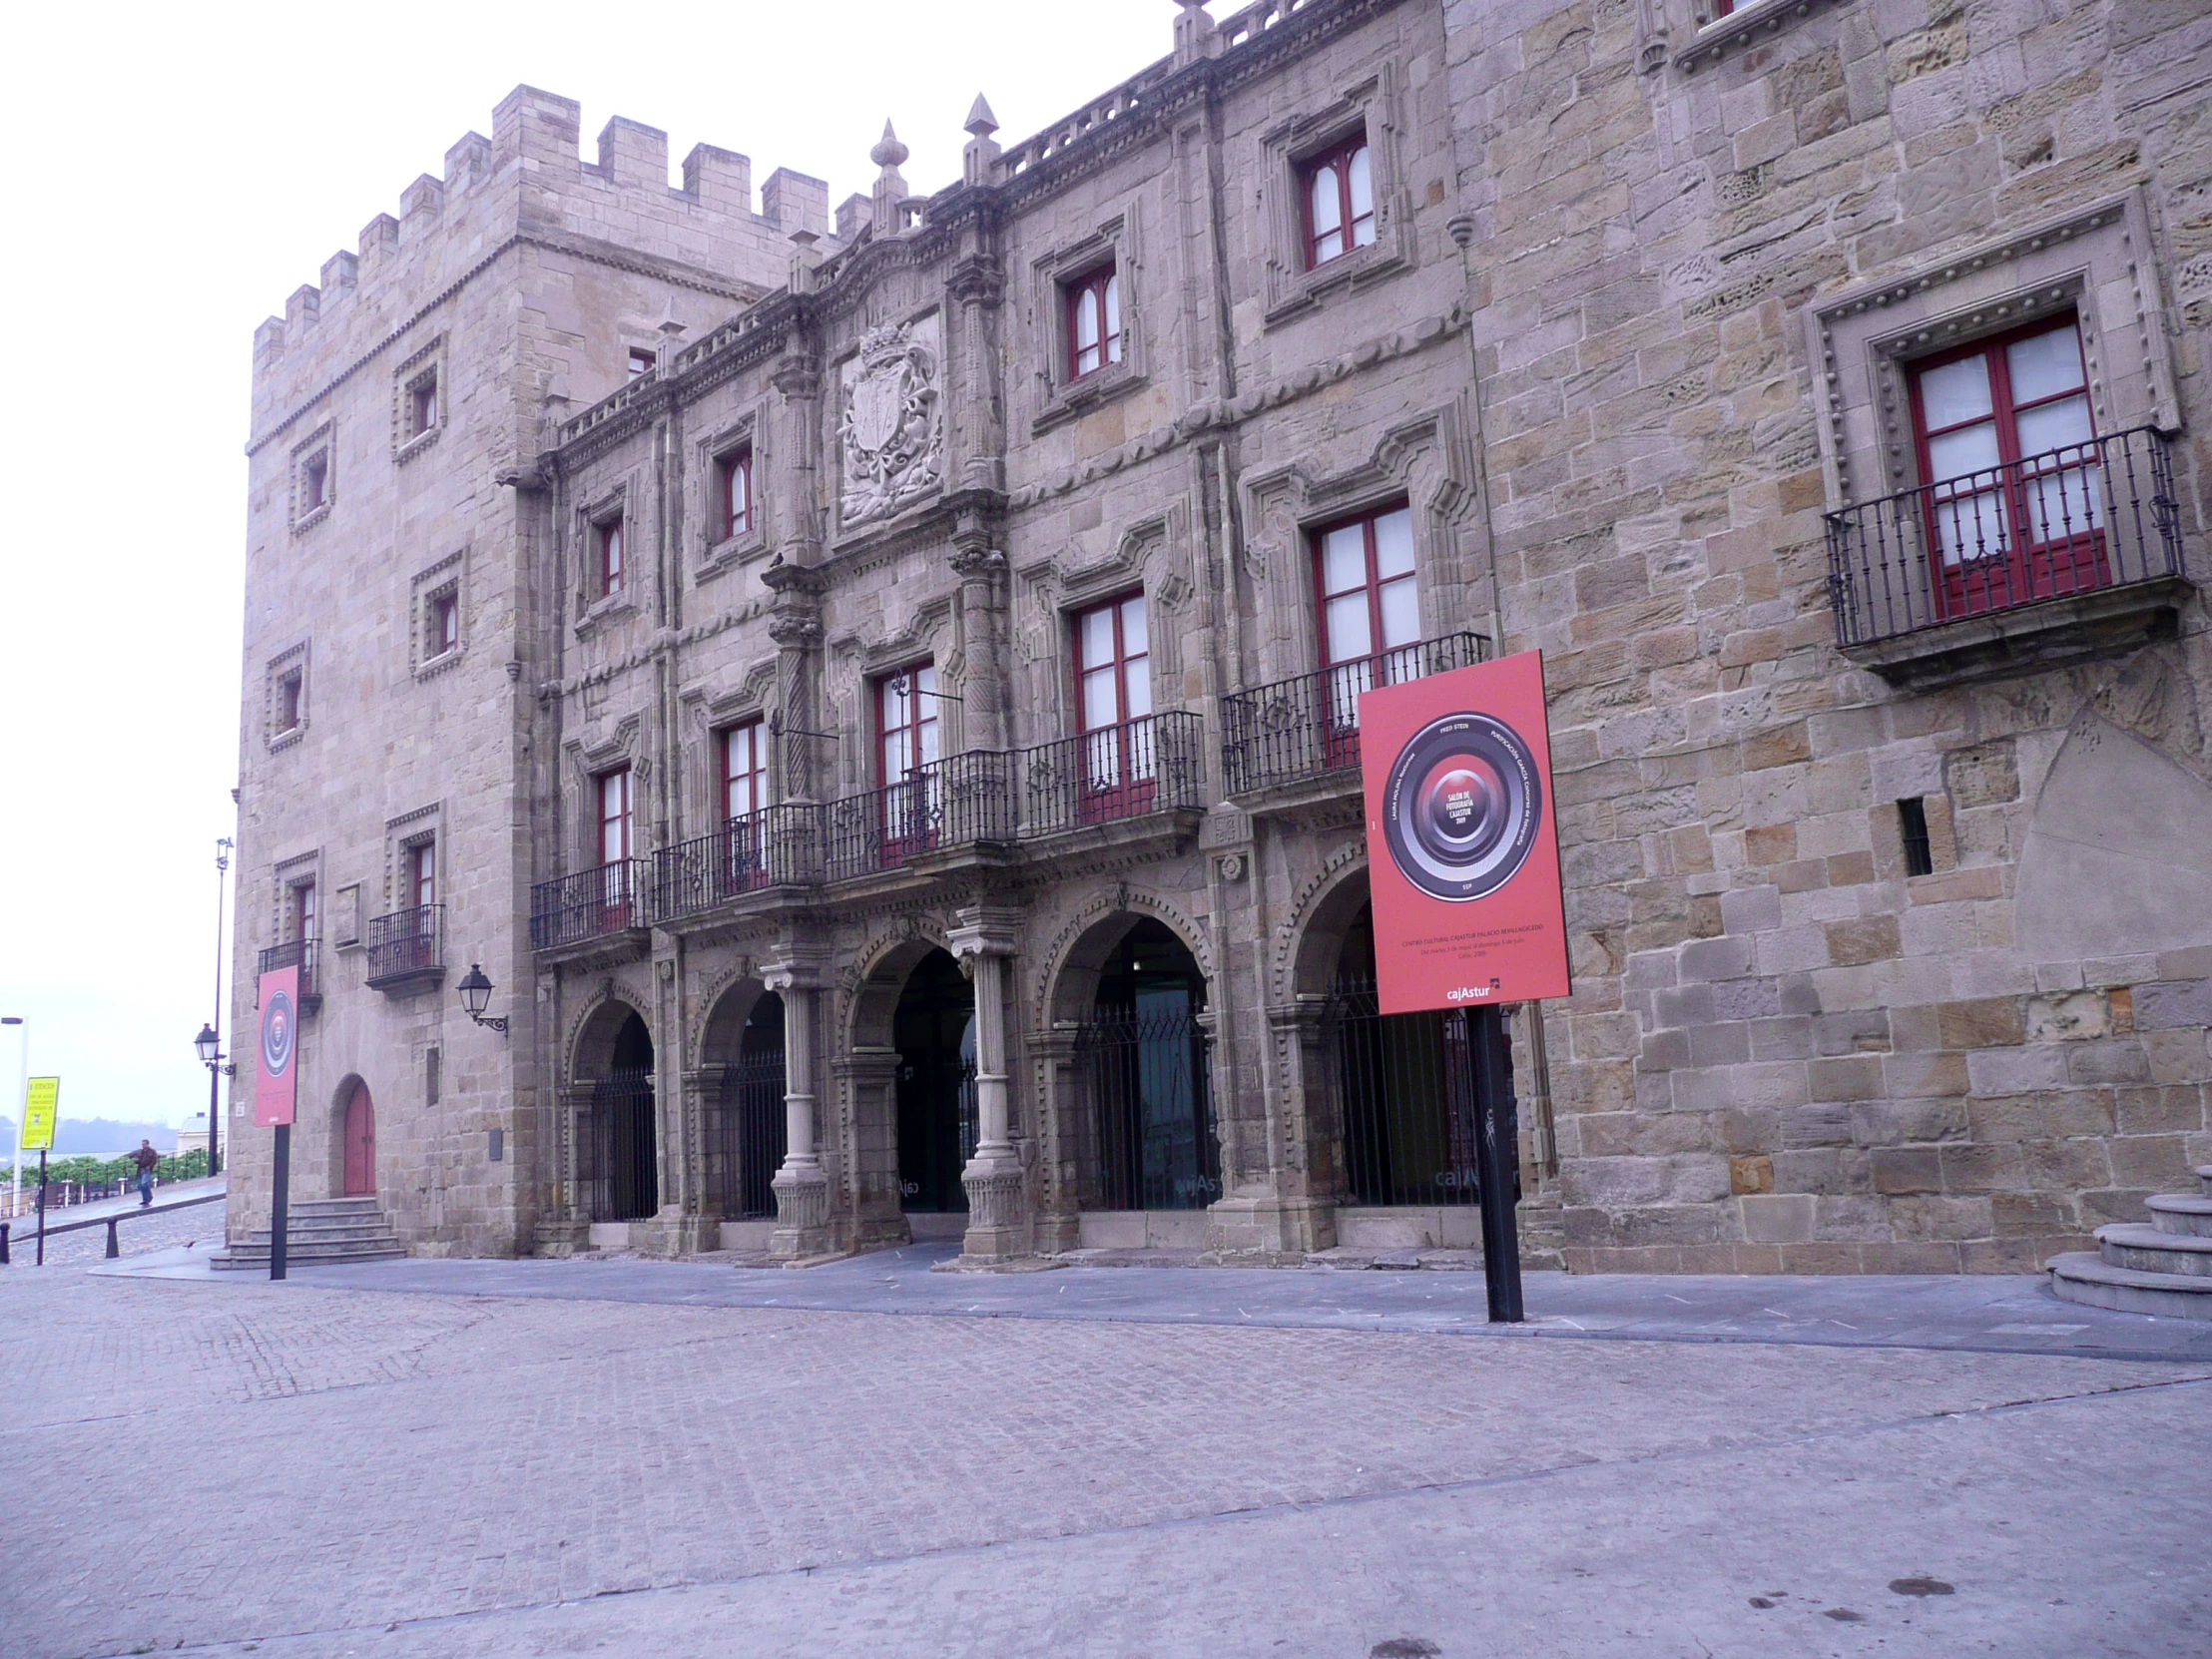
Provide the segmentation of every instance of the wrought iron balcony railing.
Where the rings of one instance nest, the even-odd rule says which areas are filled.
[[[806,884],[817,879],[820,860],[821,809],[811,805],[783,805],[731,820],[711,834],[656,851],[653,857],[652,899],[655,918],[695,914],[744,895],[774,887]]]
[[[435,902],[371,918],[363,937],[367,955],[367,982],[372,988],[387,989],[418,985],[443,977],[444,906]]]
[[[624,859],[536,884],[532,896],[531,935],[533,948],[541,950],[573,944],[647,925],[648,867],[643,859]]]
[[[2170,452],[2155,429],[2142,427],[1896,494],[1826,515],[1831,594],[1840,646],[1869,644],[1974,617],[2099,590],[2183,575],[2180,520]]]
[[[919,855],[952,847],[1011,842],[1017,837],[1017,818],[1012,781],[1014,757],[1011,753],[977,751],[946,758],[917,769],[900,782],[830,803],[822,809],[823,875],[833,881],[901,867]]]
[[[316,973],[316,939],[307,938],[285,941],[259,951],[257,976],[294,966],[298,968],[297,994],[302,1012],[312,1012],[319,1007],[321,996]]]
[[[1231,797],[1266,788],[1310,780],[1360,764],[1359,697],[1367,691],[1472,665],[1487,658],[1490,644],[1484,636],[1460,631],[1225,697],[1222,702],[1225,790]]]
[[[1025,836],[1042,835],[1164,811],[1203,808],[1202,724],[1196,714],[1173,711],[1020,752],[1017,772],[1023,793],[1020,832]]]

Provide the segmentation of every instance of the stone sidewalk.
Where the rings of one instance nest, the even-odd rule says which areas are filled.
[[[2212,1360],[1976,1350],[1969,1340],[2058,1344],[2104,1328],[2021,1281],[1936,1282],[1890,1332],[1826,1334],[1863,1282],[1732,1282],[1770,1314],[1689,1282],[1531,1279],[1544,1320],[1596,1322],[1599,1292],[1615,1323],[1595,1341],[1562,1322],[1496,1335],[1452,1275],[1066,1271],[1011,1280],[929,1274],[930,1252],[798,1275],[661,1263],[408,1263],[315,1271],[282,1285],[132,1264],[0,1275],[0,1489],[11,1492],[0,1578],[9,1659],[163,1652],[425,1659],[547,1654],[756,1655],[1391,1656],[2189,1655],[2212,1651]],[[729,1304],[736,1295],[969,1299],[908,1314]],[[1642,1307],[1647,1284],[1678,1287],[1686,1313]],[[2001,1324],[2084,1329],[2002,1334]]]

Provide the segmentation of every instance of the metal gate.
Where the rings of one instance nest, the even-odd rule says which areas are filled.
[[[1077,1052],[1086,1070],[1097,1129],[1099,1209],[1132,1211],[1204,1208],[1221,1194],[1219,1145],[1211,1107],[1206,1030],[1185,1008],[1174,1011],[1102,1011],[1078,1031]]]
[[[589,1114],[579,1133],[579,1186],[589,1219],[597,1223],[650,1218],[658,1209],[654,1083],[650,1070],[621,1070],[595,1083]]]
[[[726,1072],[710,1143],[709,1189],[722,1217],[735,1220],[771,1219],[777,1214],[773,1180],[787,1153],[786,1074],[783,1048],[748,1048]]]
[[[1478,1205],[1478,1122],[1470,1031],[1466,1009],[1382,1015],[1372,981],[1341,981],[1328,1007],[1325,1026],[1341,1111],[1347,1203],[1385,1206]]]

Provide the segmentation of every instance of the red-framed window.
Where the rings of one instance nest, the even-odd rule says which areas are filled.
[[[1314,269],[1348,253],[1376,243],[1377,229],[1370,147],[1364,133],[1332,149],[1309,158],[1299,165],[1307,269]]]
[[[1410,508],[1399,506],[1323,527],[1313,534],[1321,658],[1324,665],[1331,766],[1357,762],[1358,704],[1364,691],[1419,676],[1419,616]]]
[[[428,623],[428,656],[436,657],[457,649],[459,641],[457,593],[443,593],[431,599]]]
[[[879,783],[892,786],[939,760],[939,725],[935,669],[932,663],[923,663],[884,677],[876,682],[876,706],[879,741]]]
[[[726,821],[748,817],[770,805],[769,793],[767,732],[762,722],[757,720],[722,729],[720,736],[724,816]]]
[[[754,526],[753,455],[751,446],[745,446],[718,459],[716,463],[717,508],[719,513],[722,539],[726,540],[750,533]]]
[[[1087,823],[1146,810],[1159,771],[1153,731],[1147,606],[1141,591],[1083,610],[1072,618],[1078,716],[1082,740],[1082,768],[1077,817]]]
[[[409,896],[410,906],[418,908],[428,906],[436,901],[436,841],[432,838],[412,843],[407,850]]]
[[[1921,359],[1908,372],[1936,604],[1941,615],[1965,615],[2102,585],[2106,580],[2100,461],[2078,321],[2071,312]]]
[[[313,880],[293,884],[289,889],[286,921],[289,939],[293,941],[312,941],[317,935],[317,889]]]
[[[616,594],[624,590],[626,579],[623,519],[617,516],[594,526],[593,532],[599,589],[603,596]]]
[[[301,724],[303,709],[303,671],[295,669],[280,677],[277,687],[276,730],[280,733],[292,732]]]
[[[653,372],[657,364],[657,354],[651,349],[633,346],[628,349],[627,360],[628,379],[634,380]]]
[[[1120,282],[1117,268],[1111,262],[1063,285],[1069,378],[1079,379],[1122,360],[1123,344]]]
[[[598,775],[594,783],[598,818],[598,854],[601,864],[614,864],[633,856],[632,772],[627,766]]]
[[[429,431],[437,424],[438,392],[436,375],[434,370],[409,387],[409,436],[417,436]]]
[[[1735,8],[1735,0],[1710,0],[1710,11],[1709,22],[1715,22],[1732,14]]]

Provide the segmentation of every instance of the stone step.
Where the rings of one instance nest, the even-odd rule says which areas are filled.
[[[2199,1178],[2206,1196],[2212,1196],[2212,1165],[2196,1167],[2195,1173]]]
[[[286,1266],[332,1265],[405,1258],[406,1251],[395,1242],[375,1245],[355,1244],[298,1248],[287,1241]],[[272,1254],[267,1241],[249,1242],[228,1247],[210,1258],[210,1266],[216,1270],[269,1269]]]
[[[2190,1194],[2151,1195],[2145,1202],[2158,1229],[2170,1234],[2212,1237],[2212,1195]]]
[[[2144,1272],[2212,1277],[2212,1238],[2172,1234],[2145,1224],[2114,1224],[2096,1229],[2101,1259],[2113,1266]]]
[[[2112,1265],[2097,1254],[2084,1252],[2057,1256],[2047,1263],[2054,1294],[2063,1301],[2127,1312],[2212,1322],[2212,1277],[2144,1272]]]
[[[388,1227],[365,1227],[337,1230],[287,1230],[287,1248],[296,1249],[308,1246],[375,1245],[398,1244],[397,1239]],[[255,1229],[248,1234],[247,1238],[265,1248],[269,1246],[272,1236],[269,1229]]]

